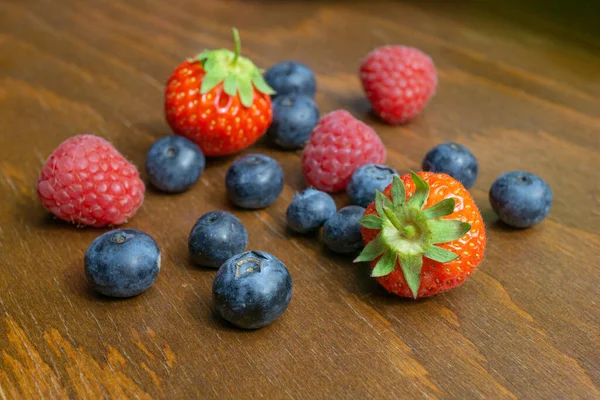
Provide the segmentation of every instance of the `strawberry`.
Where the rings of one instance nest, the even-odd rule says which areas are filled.
[[[266,131],[272,120],[272,114],[270,94],[275,94],[274,90],[264,81],[261,70],[250,60],[240,55],[241,46],[238,31],[233,28],[235,52],[225,49],[205,51],[179,65],[168,80],[165,96],[165,109],[167,121],[175,133],[184,136],[197,143],[206,156],[229,155],[240,151],[256,142]]]
[[[375,201],[368,206],[360,222],[362,226],[361,233],[366,246],[355,262],[371,261],[372,275],[387,291],[403,297],[423,298],[440,293],[462,284],[474,271],[483,258],[486,245],[486,237],[484,225],[481,215],[469,193],[460,182],[446,174],[426,172],[419,172],[393,178],[393,182],[382,192],[377,192]]]

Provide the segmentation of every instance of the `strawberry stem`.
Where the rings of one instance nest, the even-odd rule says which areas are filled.
[[[234,42],[234,47],[235,51],[233,60],[232,61],[232,65],[236,63],[241,53],[241,40],[239,35],[239,31],[234,27],[233,29],[232,27]]]
[[[416,229],[414,225],[406,225],[408,226],[404,227],[405,232],[405,236],[408,238],[414,238],[416,235]]]

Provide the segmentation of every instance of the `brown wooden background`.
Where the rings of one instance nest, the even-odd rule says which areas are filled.
[[[599,13],[593,2],[540,2],[520,6],[516,0],[502,6],[463,1],[413,2],[221,1],[217,0],[45,1],[0,1],[0,138],[0,398],[74,397],[89,398],[262,398],[600,398],[599,300],[600,206],[600,41],[596,26]],[[222,182],[231,158],[211,160],[201,181],[188,193],[170,197],[149,189],[143,207],[127,226],[144,230],[156,238],[163,252],[164,267],[155,286],[143,295],[123,302],[97,297],[86,285],[82,263],[85,248],[103,230],[79,229],[54,221],[37,202],[34,183],[46,157],[62,140],[79,133],[93,133],[107,138],[138,165],[143,165],[145,153],[153,141],[169,132],[162,113],[163,84],[178,62],[206,48],[230,46],[230,26],[241,30],[244,52],[264,68],[283,59],[298,59],[312,66],[318,77],[317,101],[323,113],[343,107],[373,126],[389,149],[388,163],[402,172],[418,168],[427,149],[443,141],[454,140],[469,146],[480,160],[481,172],[473,193],[487,221],[489,240],[487,255],[478,272],[459,289],[426,301],[406,301],[389,296],[369,277],[367,268],[326,252],[315,238],[295,236],[286,231],[284,213],[293,193],[303,187],[298,153],[282,153],[260,143],[252,149],[276,157],[285,169],[287,186],[279,200],[265,211],[235,211],[250,231],[250,248],[271,252],[287,263],[295,283],[294,297],[283,319],[257,332],[239,331],[221,323],[211,312],[211,285],[214,271],[194,268],[187,259],[187,235],[196,218],[210,209],[228,209]],[[400,43],[419,47],[434,57],[440,82],[437,95],[422,116],[404,127],[388,127],[371,117],[356,74],[360,59],[376,45]],[[487,190],[499,173],[522,168],[542,175],[552,186],[556,199],[549,219],[531,230],[512,231],[497,223],[487,200]],[[342,205],[347,201],[342,194],[335,199]]]

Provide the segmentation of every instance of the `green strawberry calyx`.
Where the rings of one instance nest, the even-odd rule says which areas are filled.
[[[242,104],[246,107],[251,107],[253,102],[253,96],[254,90],[270,95],[275,94],[275,91],[267,84],[262,75],[263,71],[257,67],[251,60],[245,57],[241,56],[241,43],[239,33],[237,29],[233,27],[233,32],[235,52],[228,49],[208,50],[197,55],[188,61],[201,63],[206,74],[203,79],[199,93],[204,94],[223,82],[223,89],[228,95],[233,96],[239,95]]]
[[[354,262],[372,261],[380,257],[372,271],[372,277],[386,276],[395,269],[398,260],[404,276],[415,299],[420,286],[423,257],[444,263],[457,259],[459,255],[435,245],[457,240],[466,234],[471,228],[471,224],[454,219],[439,219],[454,212],[455,198],[447,198],[428,208],[422,209],[429,195],[430,188],[427,182],[415,173],[410,172],[416,187],[415,193],[406,201],[406,187],[398,176],[394,176],[391,189],[392,201],[378,190],[376,194],[375,203],[377,215],[366,215],[359,221],[363,227],[380,230],[379,234],[366,246]]]

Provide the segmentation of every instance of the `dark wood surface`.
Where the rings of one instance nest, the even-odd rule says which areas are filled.
[[[551,399],[600,398],[599,290],[600,216],[600,40],[591,23],[596,8],[548,7],[519,7],[516,0],[504,6],[462,2],[336,2],[328,5],[314,1],[133,0],[129,1],[12,1],[0,1],[1,101],[0,116],[0,398],[194,398],[528,398]],[[143,207],[127,226],[144,230],[157,239],[163,253],[164,265],[156,285],[139,297],[119,302],[96,296],[86,285],[82,263],[86,247],[104,230],[76,228],[53,220],[41,207],[35,195],[35,182],[44,160],[61,141],[75,134],[93,133],[111,140],[123,154],[140,166],[152,141],[170,133],[162,113],[164,83],[178,62],[206,48],[230,46],[230,26],[241,29],[244,52],[263,68],[283,59],[298,59],[312,66],[318,77],[317,101],[323,113],[342,107],[373,126],[388,147],[388,163],[402,172],[418,168],[427,149],[443,141],[454,140],[469,146],[480,160],[480,176],[472,192],[485,217],[489,239],[486,257],[478,272],[460,288],[426,301],[407,301],[387,295],[368,275],[368,268],[326,252],[316,238],[291,235],[286,229],[284,212],[294,192],[303,187],[298,153],[282,153],[261,142],[251,149],[277,158],[285,169],[286,187],[276,203],[262,212],[234,210],[250,231],[250,248],[270,251],[286,263],[294,279],[294,297],[286,314],[274,324],[257,332],[238,331],[216,319],[211,310],[211,287],[214,271],[195,268],[187,259],[187,235],[196,218],[212,209],[231,209],[225,199],[223,180],[232,158],[210,160],[201,181],[188,193],[169,197],[148,189]],[[373,47],[393,42],[419,47],[432,56],[439,70],[439,91],[422,116],[402,127],[388,127],[371,116],[357,77],[359,60]],[[549,182],[556,197],[549,219],[534,228],[515,232],[498,223],[490,208],[486,192],[499,173],[520,168],[537,173]],[[341,194],[335,198],[341,207],[348,200]]]

